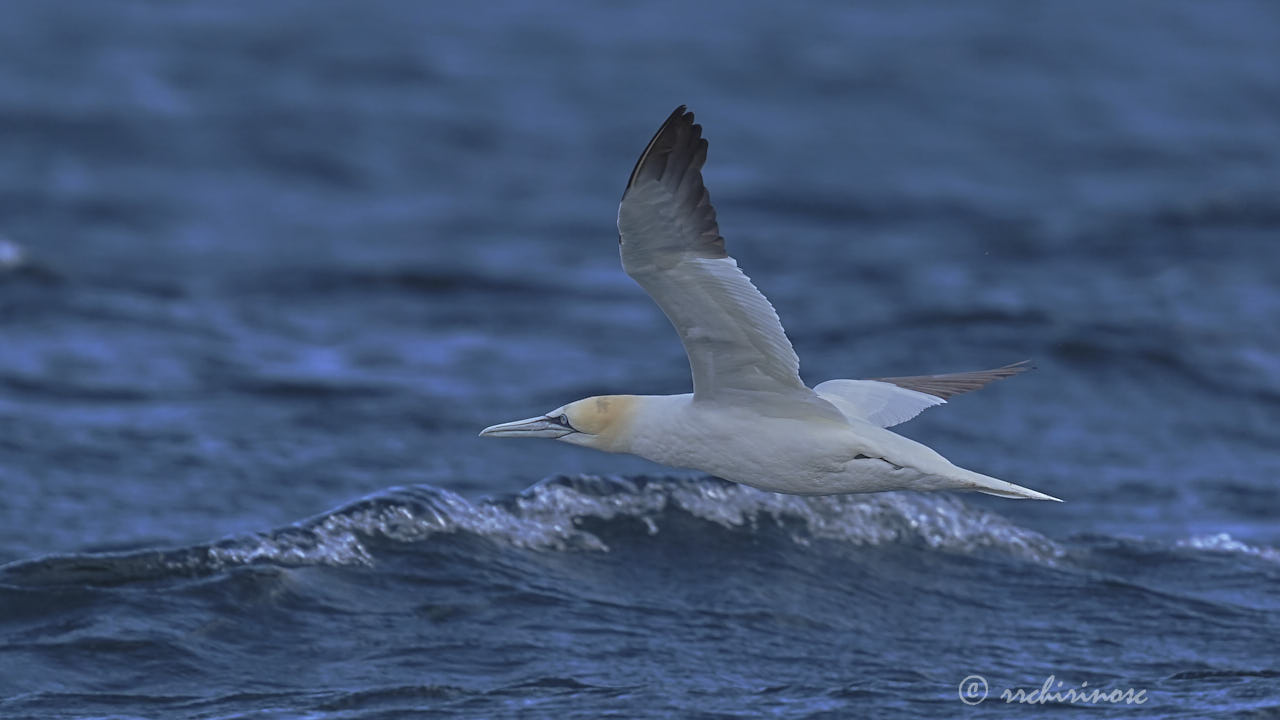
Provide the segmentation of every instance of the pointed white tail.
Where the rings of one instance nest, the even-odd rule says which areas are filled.
[[[965,489],[1001,497],[1015,499],[1046,500],[1046,501],[1063,502],[1060,499],[1031,489],[958,467],[960,474],[959,478],[969,484]]]

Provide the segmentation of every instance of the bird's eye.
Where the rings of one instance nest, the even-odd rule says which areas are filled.
[[[572,430],[573,428],[566,414],[562,414],[555,418],[556,422]]]

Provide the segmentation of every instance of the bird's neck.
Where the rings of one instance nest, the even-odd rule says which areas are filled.
[[[634,454],[656,460],[655,454],[664,454],[663,449],[673,434],[679,434],[687,415],[687,410],[692,398],[692,394],[656,395],[634,396],[628,415],[618,428],[618,432],[611,437],[608,451]]]
[[[678,423],[692,394],[667,396],[653,395],[626,395],[604,396],[587,400],[593,406],[597,400],[602,401],[602,415],[607,412],[608,418],[600,417],[600,425],[588,433],[568,436],[563,440],[610,453],[630,453],[648,457],[645,450],[660,442],[664,436],[671,433],[673,424]]]

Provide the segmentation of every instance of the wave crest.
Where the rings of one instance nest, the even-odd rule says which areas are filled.
[[[1280,549],[1267,546],[1253,545],[1238,540],[1224,532],[1211,535],[1199,535],[1177,541],[1176,546],[1195,550],[1240,555],[1257,558],[1274,563],[1280,563]]]
[[[51,556],[0,567],[3,582],[108,584],[171,577],[201,576],[236,566],[267,564],[282,566],[374,566],[378,542],[413,543],[464,533],[512,547],[537,550],[609,552],[611,543],[635,541],[619,520],[640,522],[650,536],[660,535],[667,524],[690,518],[736,532],[761,533],[761,520],[768,518],[794,542],[805,546],[818,539],[864,546],[900,544],[964,553],[987,549],[1050,565],[1065,553],[1053,540],[949,496],[906,493],[809,497],[779,495],[712,478],[625,478],[590,476],[547,478],[516,495],[470,501],[455,493],[430,486],[393,487],[315,517],[271,532],[228,538],[214,543],[167,551]]]

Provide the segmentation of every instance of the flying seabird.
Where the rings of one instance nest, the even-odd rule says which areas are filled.
[[[1057,500],[1049,495],[958,467],[927,446],[887,430],[950,398],[1028,369],[1025,362],[983,371],[923,376],[829,380],[809,389],[799,377],[799,362],[774,309],[727,253],[701,174],[708,146],[692,113],[680,106],[668,117],[641,154],[629,178],[617,213],[622,267],[657,303],[679,334],[692,370],[693,392],[679,395],[606,395],[578,400],[536,417],[490,426],[479,434],[485,437],[550,438],[607,452],[628,453],[670,466],[693,469],[768,491],[804,495],[863,493],[899,490],[962,490],[1020,499]]]

